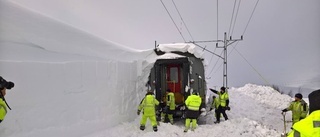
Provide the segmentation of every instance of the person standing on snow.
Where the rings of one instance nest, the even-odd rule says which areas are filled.
[[[210,110],[211,112],[214,108],[215,110],[215,116],[217,119],[218,108],[220,104],[218,97],[217,99],[216,96],[211,97],[213,98],[213,100]]]
[[[295,95],[295,100],[292,102],[290,104],[288,108],[282,110],[282,113],[286,112],[290,110],[292,111],[292,118],[293,122],[292,125],[294,125],[294,124],[302,119],[303,119],[307,116],[308,110],[308,104],[301,98],[303,98],[302,94],[298,93],[296,94]]]
[[[169,89],[167,89],[166,100],[166,105],[164,109],[164,112],[161,113],[161,121],[164,122],[165,122],[165,116],[168,115],[168,118],[171,124],[173,124],[173,114],[175,110],[175,97],[173,92]]]
[[[6,94],[6,90],[4,87],[0,92],[0,123],[3,121],[7,113],[7,107],[3,99],[3,98]]]
[[[145,127],[148,117],[150,120],[154,131],[157,132],[157,123],[156,119],[155,106],[158,105],[159,105],[159,101],[155,98],[153,92],[148,92],[145,97],[144,97],[140,103],[139,107],[138,108],[137,114],[140,115],[141,110],[143,110],[143,113],[142,118],[140,122],[140,130],[144,130],[145,128]]]
[[[310,108],[309,111],[309,113],[310,115],[303,119],[298,122],[295,123],[292,128],[293,129],[288,135],[288,137],[320,137],[320,89],[317,90],[312,92],[308,95]]]
[[[187,132],[189,130],[190,126],[190,122],[192,122],[192,129],[190,130],[194,131],[196,129],[197,119],[199,115],[200,111],[199,111],[201,104],[202,101],[200,96],[198,94],[196,90],[193,90],[192,95],[188,96],[186,100],[185,101],[185,105],[187,109],[186,112],[185,128],[184,132]]]
[[[7,81],[0,76],[0,124],[3,121],[7,113],[7,106],[10,110],[11,109],[6,102],[5,97],[7,88],[8,89],[10,89],[14,87],[14,83],[10,81]]]
[[[225,87],[221,87],[220,89],[222,90],[219,92],[216,90],[210,88],[210,90],[216,94],[220,95],[219,96],[219,100],[220,104],[219,104],[216,116],[217,116],[217,121],[213,122],[216,123],[220,123],[220,120],[221,112],[222,114],[226,121],[227,119],[228,121],[228,117],[225,111],[228,110],[230,110],[229,103],[229,98],[228,93],[224,90],[226,90]]]

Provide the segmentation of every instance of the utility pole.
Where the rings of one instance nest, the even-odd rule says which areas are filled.
[[[227,69],[227,47],[235,42],[243,40],[243,36],[241,36],[241,39],[232,39],[231,35],[229,40],[228,38],[227,40],[227,35],[225,31],[224,36],[224,41],[223,39],[224,46],[220,47],[218,45],[218,43],[216,43],[216,47],[218,48],[223,48],[224,50],[223,65],[223,86],[227,88],[228,88],[228,84]]]
[[[227,70],[227,47],[232,44],[238,41],[239,41],[243,40],[243,36],[242,35],[240,39],[232,39],[231,35],[229,40],[227,37],[226,31],[224,34],[224,40],[217,40],[201,41],[195,41],[189,42],[187,43],[192,43],[201,48],[204,50],[205,50],[221,58],[222,60],[223,58],[223,86],[227,88],[228,88]],[[195,43],[206,43],[209,42],[217,42],[216,45],[217,48],[222,48],[224,49],[224,53],[223,57],[217,54],[212,52],[197,44]],[[225,44],[221,47],[218,46],[218,42],[222,42]]]

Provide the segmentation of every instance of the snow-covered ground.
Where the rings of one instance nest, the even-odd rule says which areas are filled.
[[[279,136],[283,129],[282,115],[280,110],[286,107],[292,99],[286,95],[282,95],[269,87],[250,84],[240,88],[233,88],[229,89],[231,111],[227,112],[231,120],[218,124],[213,124],[214,119],[211,111],[206,117],[207,124],[199,126],[195,132],[183,133],[184,123],[180,121],[173,125],[161,123],[158,132],[153,132],[149,125],[145,131],[139,131],[140,116],[136,115],[137,107],[146,90],[145,84],[153,63],[157,59],[153,50],[139,51],[100,38],[40,14],[32,12],[18,5],[6,0],[0,0],[0,67],[0,75],[6,79],[15,83],[15,87],[7,93],[6,98],[11,108],[5,119],[0,125],[0,137],[84,137],[153,136],[218,136],[233,137],[237,136],[254,137]],[[291,119],[289,112],[287,119]]]
[[[234,136],[255,137],[272,137],[279,136],[283,131],[283,121],[281,113],[281,109],[285,108],[293,100],[287,95],[282,95],[276,91],[269,87],[250,84],[248,84],[240,88],[233,88],[229,90],[230,102],[231,111],[227,111],[230,120],[221,122],[220,124],[215,124],[213,123],[215,119],[213,111],[208,113],[205,117],[207,124],[199,125],[197,129],[194,132],[190,131],[186,133],[183,132],[184,128],[184,121],[177,121],[177,123],[173,125],[165,123],[160,123],[159,131],[154,133],[149,122],[146,131],[139,131],[139,127],[140,117],[138,116],[134,121],[122,123],[115,127],[107,129],[84,137],[115,137],[119,136],[130,137],[146,137],[150,136],[159,137],[167,136],[174,137],[184,136],[188,137],[197,136],[206,137],[213,136],[236,137]],[[286,119],[288,122],[291,118],[291,114],[287,112]],[[290,122],[287,126],[291,126]]]

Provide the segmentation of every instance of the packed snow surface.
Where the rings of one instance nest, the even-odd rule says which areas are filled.
[[[250,84],[240,88],[233,88],[229,89],[231,111],[227,112],[230,119],[219,124],[213,124],[214,119],[213,112],[208,112],[205,117],[207,124],[201,125],[193,132],[183,133],[184,121],[178,121],[173,125],[161,123],[158,132],[153,132],[149,122],[145,131],[139,131],[139,123],[141,116],[136,115],[138,104],[145,94],[146,90],[145,84],[153,64],[158,57],[152,49],[143,51],[131,49],[111,41],[105,40],[63,23],[27,9],[9,1],[0,0],[0,16],[1,20],[0,31],[0,75],[7,80],[15,82],[15,87],[7,92],[6,99],[12,109],[8,111],[6,118],[0,125],[0,137],[120,137],[147,137],[152,136],[156,137],[169,136],[216,136],[233,137],[237,136],[252,137],[270,137],[279,136],[283,129],[283,119],[280,113],[292,100],[289,96],[283,95],[269,87]],[[192,53],[200,57],[193,44],[175,44],[175,50]],[[181,56],[172,53],[169,45],[160,45],[161,50],[167,52],[162,58],[176,58]],[[208,92],[209,102],[213,93]],[[291,119],[289,112],[286,120]]]

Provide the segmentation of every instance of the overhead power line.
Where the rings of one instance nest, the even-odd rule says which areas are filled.
[[[263,77],[261,73],[259,73],[259,71],[250,63],[249,62],[235,47],[232,48],[244,59],[247,63],[260,77],[267,85],[271,85],[270,84],[266,79],[266,78]],[[236,46],[238,44],[237,42]],[[231,50],[230,54],[232,52]]]
[[[259,0],[257,0],[257,1],[253,10],[250,17],[248,22],[243,33],[244,36],[244,32],[245,33],[250,22],[252,18],[257,6],[259,2]]]
[[[175,8],[177,11],[180,17],[180,18],[182,21],[190,36],[192,40],[193,41],[194,41],[193,37],[190,32],[188,28],[181,15],[174,1],[175,0],[172,0],[173,4],[174,4]]]
[[[162,0],[160,0],[163,6],[167,12],[169,16],[174,24],[179,33],[184,41],[185,43],[186,41],[184,37],[176,24],[172,17],[170,13],[166,7]]]
[[[234,14],[236,3],[237,0],[235,0],[233,8],[233,10],[230,23],[228,34],[230,37],[230,33],[231,27],[233,22]]]
[[[218,0],[217,1],[217,41],[218,39],[219,34],[218,36],[219,33],[219,16],[218,3],[219,5]]]
[[[237,19],[238,14],[239,12],[241,1],[242,0],[240,0],[238,6],[236,14],[235,19],[233,23],[234,23],[232,29],[230,37],[231,36],[232,36],[235,26]]]

